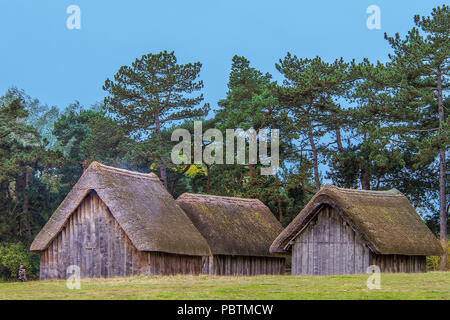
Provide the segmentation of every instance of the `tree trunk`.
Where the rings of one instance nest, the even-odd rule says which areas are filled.
[[[170,192],[173,196],[175,190],[176,184],[183,175],[190,169],[191,165],[192,164],[188,164],[185,168],[177,177],[172,180]]]
[[[24,220],[26,235],[29,238],[31,238],[31,227],[29,214],[28,199],[28,192],[30,176],[31,173],[29,168],[25,168],[24,178],[24,182],[22,190],[23,206],[23,212]]]
[[[83,173],[87,170],[91,162],[92,161],[88,158],[86,158],[86,159],[82,161],[82,167]]]
[[[167,173],[167,168],[166,168],[164,156],[162,155],[160,158],[160,165],[159,163],[160,173],[161,179],[166,189],[168,188]],[[157,113],[155,116],[155,127],[157,135],[159,142],[159,147],[161,152],[163,152],[162,138],[161,131],[161,125],[160,121],[159,116]]]
[[[281,222],[283,218],[283,213],[281,203],[281,198],[278,194],[277,201],[277,205],[279,217],[279,221]],[[278,187],[280,187],[278,172],[276,172],[276,179]]]
[[[343,152],[343,148],[341,136],[340,128],[336,128],[336,134],[338,149],[339,153],[342,154]]]
[[[364,166],[365,165],[364,160],[367,161],[367,163],[370,163],[368,159],[364,159],[363,161],[360,162],[361,171],[360,172],[360,178],[361,186],[363,190],[370,190],[370,186],[371,178]],[[365,144],[367,140],[368,139],[367,134],[365,131],[363,140]]]
[[[448,217],[447,215],[446,198],[446,154],[445,150],[440,150],[440,162],[439,166],[440,170],[440,176],[439,180],[440,188],[440,237],[443,249],[444,249],[444,253],[442,257],[441,270],[446,272],[448,263],[448,242],[447,223]]]
[[[161,164],[160,167],[160,171],[161,179],[163,182],[163,184],[166,188],[167,190],[167,169],[165,165],[163,164]]]
[[[362,168],[361,171],[360,178],[361,186],[363,190],[370,190],[370,179],[368,174],[366,170]]]
[[[249,170],[250,182],[250,184],[252,184],[255,178],[254,165],[255,164],[249,164],[248,166]]]
[[[442,271],[447,270],[448,258],[448,247],[447,224],[447,219],[446,188],[446,151],[444,146],[440,151],[439,173],[439,177],[440,212],[440,238],[442,245],[444,249],[444,253],[442,257],[441,266],[440,266]],[[439,124],[440,130],[445,122],[445,117],[444,112],[442,92],[442,73],[440,68],[438,68],[437,89],[438,104],[439,116]]]
[[[308,118],[308,123],[309,137],[311,148],[313,152],[313,160],[314,174],[316,189],[316,191],[319,191],[321,187],[319,172],[318,163],[318,153],[314,138],[311,120],[309,119]]]
[[[281,200],[279,196],[277,199],[277,204],[279,215],[279,221],[282,222],[283,217],[283,213],[281,204]]]
[[[334,122],[335,128],[336,140],[338,148],[339,153],[342,154],[343,152],[343,146],[342,142],[341,133],[337,117],[336,112],[334,109],[332,112],[332,117]]]
[[[206,187],[207,194],[210,194],[210,184],[211,180],[210,173],[210,165],[206,164],[205,165],[207,169],[207,189]]]
[[[7,192],[7,196],[9,200],[12,200],[13,198],[11,192],[10,181],[6,181],[5,184],[6,187],[5,188]]]

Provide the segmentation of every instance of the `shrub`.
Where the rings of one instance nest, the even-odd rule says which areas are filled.
[[[30,252],[22,243],[0,243],[0,278],[3,278],[5,280],[16,280],[18,275],[18,270],[20,265],[24,265],[26,269],[26,274],[28,279],[35,279],[39,277],[39,256]]]
[[[442,257],[440,256],[429,256],[426,261],[427,265],[427,270],[432,271],[438,271],[440,270],[440,266],[442,259]],[[447,245],[448,249],[448,253],[450,257],[450,240],[449,240]],[[447,271],[450,271],[450,264],[448,264],[447,267]]]

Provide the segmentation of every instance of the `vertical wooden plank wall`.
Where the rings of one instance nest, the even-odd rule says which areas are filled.
[[[303,274],[316,275],[329,275],[350,274],[365,273],[369,264],[369,260],[370,250],[362,243],[357,235],[344,221],[336,210],[328,206],[324,206],[317,215],[317,220],[309,224],[303,232],[294,240],[294,244],[292,250],[292,274],[297,275]]]
[[[71,216],[61,231],[46,250],[41,253],[41,266],[40,279],[47,279],[66,278],[67,266],[74,265],[80,266],[81,278],[94,278],[118,276],[125,276],[148,272],[148,266],[146,254],[135,249],[131,242],[111,214],[106,206],[95,193],[91,193],[85,198],[77,209]]]
[[[360,240],[357,234],[347,225],[336,210],[326,205],[317,215],[317,221],[311,224],[294,240],[294,244],[292,250],[292,274],[329,275],[366,273],[368,265],[375,265],[379,266],[382,272],[426,272],[426,256],[382,255],[375,254],[368,249]]]
[[[395,255],[379,255],[371,253],[370,258],[370,264],[379,266],[382,272],[389,272],[396,273],[394,272],[411,273],[422,273],[426,272],[426,256],[417,256]]]
[[[188,274],[202,274],[202,256],[194,256],[180,255],[158,252],[149,252],[149,263],[152,276],[153,275],[165,275]]]
[[[95,192],[91,192],[82,202],[75,212],[70,217],[64,227],[47,249],[41,253],[40,279],[65,279],[67,267],[74,264],[81,268],[81,278],[102,278],[120,276],[128,276],[140,274],[176,274],[180,273],[195,274],[201,273],[202,257],[196,257],[155,252],[140,252],[133,245],[125,233],[113,217],[108,209]]]
[[[285,269],[285,258],[260,257],[244,256],[216,255],[210,257],[204,257],[203,264],[203,273],[213,275],[223,275],[244,276],[261,275],[265,274],[270,275],[279,275],[284,273]]]

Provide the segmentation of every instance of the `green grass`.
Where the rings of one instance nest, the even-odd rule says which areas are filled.
[[[450,300],[450,273],[436,272],[431,272],[424,274],[381,274],[381,290],[369,290],[366,286],[367,275],[333,276],[271,276],[237,277],[187,276],[155,277],[157,276],[105,279],[89,279],[81,280],[81,290],[68,290],[65,281],[32,281],[24,283],[0,283],[0,299],[445,299]]]

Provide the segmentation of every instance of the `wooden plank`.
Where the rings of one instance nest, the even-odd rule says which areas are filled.
[[[92,266],[93,270],[92,274],[95,279],[101,277],[101,260],[102,260],[101,256],[99,238],[99,230],[100,226],[98,220],[99,219],[98,215],[97,204],[96,205],[98,195],[92,195],[90,203],[90,217],[92,225],[92,235],[91,239],[92,253],[92,261],[93,265]]]
[[[79,229],[81,232],[81,239],[80,237],[81,245],[81,257],[83,273],[83,277],[88,278],[90,277],[90,267],[89,269],[90,263],[90,255],[87,249],[88,247],[88,241],[90,233],[89,223],[87,219],[88,219],[87,214],[87,201],[89,201],[89,197],[82,203],[81,210],[80,222],[81,228]]]
[[[336,241],[336,245],[337,249],[335,253],[335,270],[334,274],[338,274],[339,275],[343,274],[343,267],[344,261],[343,257],[344,251],[343,253],[344,231],[344,222],[337,212],[336,213],[335,225]]]
[[[45,251],[44,251],[40,253],[40,269],[39,274],[40,280],[44,280],[45,278],[44,265],[45,267]]]
[[[53,273],[52,277],[55,279],[58,279],[58,237],[56,237],[53,242],[52,244],[53,256]]]
[[[63,232],[61,232],[58,236],[58,245],[57,249],[58,253],[57,258],[58,256],[58,279],[64,279],[65,277],[64,273],[63,275],[64,264],[63,245]]]
[[[108,226],[107,221],[107,213],[102,206],[98,197],[96,197],[96,201],[95,205],[98,216],[98,241],[100,265],[100,273],[99,271],[101,277],[108,277],[108,262],[109,258],[108,251],[109,240],[107,226]]]
[[[62,273],[63,278],[66,278],[66,274],[67,268],[70,264],[69,261],[69,256],[68,251],[69,253],[68,246],[68,230],[67,225],[63,228],[62,235],[62,257],[63,255],[62,268],[63,268]]]
[[[333,237],[334,237],[334,230],[333,213],[331,209],[327,206],[324,210],[327,218],[324,225],[325,225],[324,231],[326,234],[326,240],[324,243],[324,254],[325,256],[324,261],[325,265],[323,274],[328,275],[333,274],[334,255],[333,253],[335,249],[335,245]]]
[[[58,236],[52,242],[47,249],[41,253],[40,279],[64,278],[68,265],[75,264],[81,268],[81,277],[109,277],[144,273],[149,274],[173,274],[184,273],[197,274],[202,272],[202,257],[197,257],[157,253],[153,254],[137,251],[129,239],[115,220],[107,208],[96,194],[92,193],[85,199],[70,217]],[[217,267],[229,274],[233,268],[241,275],[251,275],[253,266],[252,257],[239,257],[235,259],[229,256],[222,259],[215,259],[219,262],[223,260],[223,264],[217,263]],[[214,257],[206,258],[206,271],[214,269]],[[273,261],[267,260],[265,268],[266,272],[273,272]]]
[[[336,242],[336,214],[334,210],[330,208],[329,211],[329,232],[328,230],[329,236],[329,247],[328,254],[330,255],[329,257],[328,264],[329,262],[328,270],[327,274],[332,275],[336,274],[336,255],[339,251],[339,247],[337,243]]]
[[[82,235],[81,228],[82,230],[81,219],[81,205],[74,216],[75,221],[74,222],[75,229],[74,233],[76,244],[75,251],[76,249],[75,255],[76,253],[76,263],[75,263],[80,269],[80,276],[83,277],[83,271],[84,273],[83,265],[82,252],[83,254],[82,247],[82,238],[81,240]]]
[[[313,246],[314,245],[313,240],[313,233],[311,228],[308,233],[308,263],[307,270],[306,274],[313,274],[314,257],[314,253]]]
[[[349,274],[354,274],[356,273],[355,266],[355,239],[356,235],[354,232],[350,232],[348,240],[349,240],[347,253],[348,251],[347,262],[347,269]],[[352,231],[350,227],[348,225],[347,229],[348,228]]]
[[[76,262],[76,260],[74,256],[74,250],[75,246],[74,237],[74,230],[75,230],[74,226],[74,222],[73,213],[69,220],[68,225],[69,239],[68,244],[69,242],[68,255],[69,265],[74,265]]]
[[[132,268],[132,253],[133,249],[129,240],[125,238],[124,241],[124,246],[126,249],[126,257],[125,255],[126,263],[126,276],[128,276],[132,275],[133,271]]]
[[[296,263],[292,265],[292,270],[300,270],[301,272],[303,265],[303,261],[306,256],[303,256],[303,250],[304,246],[300,243],[296,243],[295,245]]]
[[[52,271],[54,267],[53,264],[53,248],[52,243],[51,243],[48,249],[48,265],[49,267],[48,278],[51,279],[53,278],[53,273]]]

